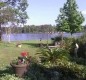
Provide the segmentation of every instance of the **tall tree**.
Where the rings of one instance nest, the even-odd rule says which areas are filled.
[[[1,41],[2,29],[1,25],[4,24],[11,22],[12,23],[22,23],[22,24],[26,23],[26,22],[28,18],[28,16],[26,10],[28,6],[28,4],[27,0],[0,0],[0,39]]]
[[[71,35],[74,33],[81,31],[83,27],[81,26],[82,22],[83,24],[84,18],[80,11],[78,11],[78,7],[76,3],[76,0],[66,0],[68,1],[64,4],[63,8],[60,9],[60,12],[59,16],[58,16],[56,21],[57,25],[57,30],[62,32],[65,31],[63,32],[67,32],[71,33]]]

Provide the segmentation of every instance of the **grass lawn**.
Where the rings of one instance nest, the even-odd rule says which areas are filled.
[[[16,47],[16,45],[18,42],[14,42],[8,43],[4,42],[6,43],[0,43],[0,70],[5,68],[5,67],[10,65],[11,60],[12,60],[18,57],[22,51],[26,51],[29,52],[29,55],[35,57],[33,56],[37,56],[35,54],[39,48],[39,45],[37,45],[41,42],[38,40],[34,40],[30,41],[19,41],[21,44],[22,42],[22,47],[20,48]],[[47,44],[47,41],[46,40],[42,40],[42,41],[43,44]],[[52,41],[48,41],[49,43]]]

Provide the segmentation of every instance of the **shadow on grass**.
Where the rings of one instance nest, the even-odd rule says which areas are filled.
[[[14,74],[13,69],[12,71],[12,67],[8,67],[10,66],[6,67],[6,69],[2,70],[0,70],[0,77],[2,77],[6,75],[4,74],[9,74],[10,75]]]
[[[21,43],[24,45],[33,46],[31,47],[36,47],[47,46],[47,44],[41,43]]]

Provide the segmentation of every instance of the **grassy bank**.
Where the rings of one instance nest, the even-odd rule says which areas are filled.
[[[13,60],[13,59],[18,57],[22,51],[26,51],[29,52],[30,57],[31,56],[35,56],[35,54],[39,48],[40,41],[38,40],[34,40],[30,41],[22,41],[16,42],[6,43],[7,42],[3,43],[0,43],[0,69],[4,68],[10,64],[11,60]],[[16,44],[18,43],[22,43],[22,47],[20,48],[16,47]],[[44,40],[42,41],[41,42],[46,45],[48,43],[46,42],[48,41]],[[50,42],[50,41],[47,42],[51,43]]]

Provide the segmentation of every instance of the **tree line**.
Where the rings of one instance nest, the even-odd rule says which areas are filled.
[[[56,32],[56,28],[55,25],[37,25],[39,26],[33,25],[26,25],[23,27],[15,27],[17,26],[11,27],[2,27],[2,31],[4,34],[17,33],[45,33],[50,32],[48,33]]]

